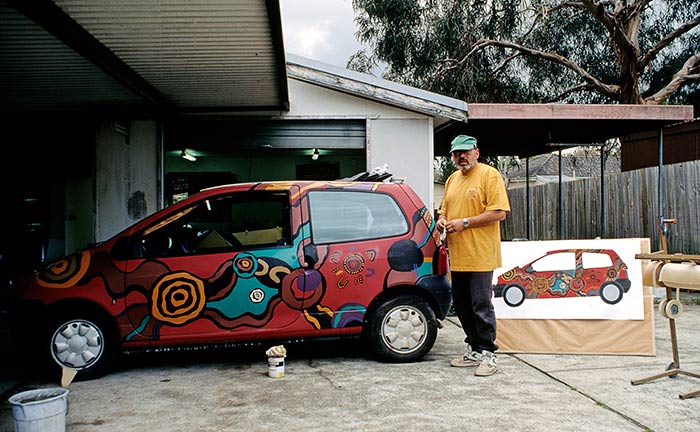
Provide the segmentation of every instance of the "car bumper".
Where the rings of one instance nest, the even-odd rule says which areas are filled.
[[[432,298],[436,316],[438,319],[442,320],[446,317],[452,301],[452,287],[450,281],[446,275],[440,276],[437,275],[433,276],[427,276],[420,279],[418,283],[418,286],[424,289]]]
[[[625,293],[627,293],[631,286],[631,281],[628,279],[621,279],[617,281],[620,285]]]
[[[493,291],[494,297],[502,297],[504,288],[505,288],[505,284],[498,284],[493,286]]]

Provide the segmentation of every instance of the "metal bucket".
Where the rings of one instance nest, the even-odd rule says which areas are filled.
[[[70,390],[63,388],[47,388],[25,391],[14,395],[9,398],[9,403],[11,404],[16,432],[65,432],[66,420],[66,415],[68,407],[68,403],[67,396]]]

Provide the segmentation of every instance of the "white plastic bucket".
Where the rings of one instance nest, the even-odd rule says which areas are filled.
[[[66,420],[66,415],[68,407],[68,403],[67,396],[70,390],[63,388],[46,388],[21,392],[10,397],[8,402],[11,404],[16,432],[65,432]]]
[[[285,369],[285,357],[268,357],[268,377],[279,378],[284,377]]]

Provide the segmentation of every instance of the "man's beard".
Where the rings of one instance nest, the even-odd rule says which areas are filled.
[[[463,172],[468,170],[473,167],[470,161],[466,160],[466,165],[458,164],[458,168]],[[459,162],[461,162],[460,160]]]

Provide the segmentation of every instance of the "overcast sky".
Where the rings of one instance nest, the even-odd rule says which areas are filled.
[[[350,56],[361,48],[354,35],[357,30],[354,21],[354,14],[351,0],[280,0],[285,51],[289,53],[341,67],[345,67]]]

